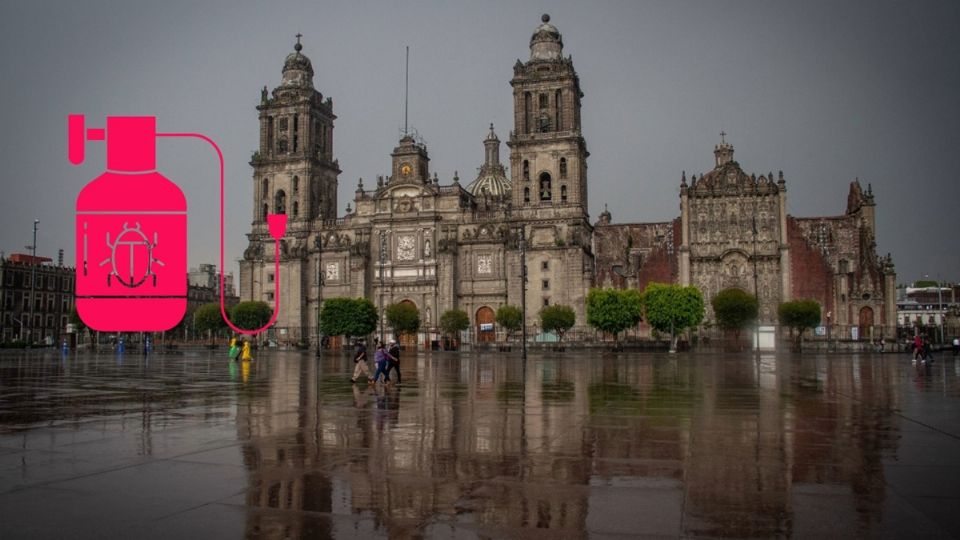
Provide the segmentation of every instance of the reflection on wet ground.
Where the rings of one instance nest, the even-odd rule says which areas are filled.
[[[347,358],[284,352],[267,353],[250,364],[230,363],[223,353],[194,352],[175,356],[0,354],[0,538],[539,538],[740,537],[845,538],[960,537],[960,363],[945,356],[927,372],[916,372],[905,355],[677,355],[577,352],[531,357],[524,366],[517,354],[406,354],[402,388],[349,384],[353,363]]]

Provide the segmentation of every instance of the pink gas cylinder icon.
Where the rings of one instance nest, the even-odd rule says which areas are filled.
[[[76,204],[76,245],[78,262],[76,268],[76,303],[79,316],[89,328],[104,331],[164,331],[180,323],[186,309],[187,221],[186,199],[177,185],[156,171],[156,117],[107,116],[106,129],[86,129],[84,115],[70,115],[68,121],[68,156],[71,163],[78,165],[84,162],[85,140],[107,140],[107,171],[91,181],[79,193]]]

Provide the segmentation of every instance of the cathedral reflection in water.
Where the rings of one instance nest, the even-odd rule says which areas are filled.
[[[531,358],[524,373],[519,359],[494,355],[420,356],[405,359],[405,386],[384,389],[343,383],[343,375],[352,367],[346,359],[287,358],[254,364],[250,378],[238,393],[237,425],[249,474],[247,534],[265,537],[461,535],[504,536],[546,528],[552,534],[700,534],[721,536],[856,535],[879,529],[887,496],[882,458],[895,457],[900,437],[900,391],[909,375],[894,362],[855,357],[629,356]]]

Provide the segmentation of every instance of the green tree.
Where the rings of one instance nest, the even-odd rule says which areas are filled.
[[[239,303],[231,309],[229,314],[231,322],[237,327],[248,330],[254,330],[262,327],[272,318],[273,310],[267,303],[260,301],[245,301]]]
[[[378,317],[376,308],[372,302],[365,298],[352,299],[348,298],[331,298],[324,301],[321,311],[320,329],[324,334],[334,336],[342,335],[348,338],[368,335],[376,329]]]
[[[758,315],[758,302],[756,296],[749,294],[738,288],[729,288],[721,291],[710,300],[716,317],[718,326],[725,330],[734,332],[735,343],[739,346],[740,338],[740,332],[756,319]]]
[[[219,303],[206,303],[197,308],[194,314],[196,327],[199,332],[208,332],[211,341],[211,345],[214,345],[214,335],[219,331],[227,327],[227,325],[222,316]]]
[[[807,328],[812,328],[819,324],[821,319],[821,307],[816,301],[807,299],[798,300],[781,303],[778,307],[778,316],[781,325],[789,327],[792,337],[796,331],[794,346],[795,350],[800,351],[802,347],[802,338],[804,333]]]
[[[520,309],[509,304],[505,304],[496,310],[495,319],[496,323],[505,329],[507,333],[507,341],[510,341],[512,333],[520,329],[523,322],[523,316]]]
[[[644,291],[642,297],[645,313],[645,319],[657,331],[671,334],[671,351],[676,350],[677,336],[685,329],[697,326],[703,319],[705,311],[705,306],[702,294],[696,287],[657,283],[650,283]]]
[[[460,332],[467,329],[470,324],[469,317],[465,311],[457,309],[453,309],[444,312],[441,316],[439,322],[441,330],[450,337],[454,339],[458,338]]]
[[[71,309],[69,316],[69,322],[75,326],[77,330],[77,333],[81,333],[88,328],[80,317],[77,308],[75,304]]]
[[[68,321],[75,326],[77,335],[81,336],[88,332],[88,328],[79,315],[76,305],[71,307]],[[96,345],[95,340],[91,340],[92,346],[95,351]]]
[[[539,315],[543,331],[556,333],[558,337],[558,343],[562,341],[565,333],[575,325],[575,314],[572,308],[568,306],[558,304],[543,307]]]
[[[394,330],[394,332],[398,338],[402,335],[416,333],[419,329],[421,324],[419,315],[419,311],[411,302],[399,302],[401,303],[389,304],[385,310],[387,322]]]
[[[616,344],[620,332],[638,324],[642,318],[642,299],[640,293],[635,289],[620,290],[611,288],[594,288],[589,291],[586,303],[587,323],[599,330],[613,334]]]

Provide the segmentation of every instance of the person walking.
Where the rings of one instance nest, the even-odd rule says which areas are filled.
[[[922,349],[922,355],[921,357],[923,361],[929,364],[933,362],[932,351],[932,346],[931,342],[927,336],[924,336],[923,340]]]
[[[368,383],[373,384],[374,381],[371,377],[370,371],[367,362],[367,351],[364,343],[362,340],[357,342],[357,348],[354,356],[355,368],[351,380],[352,383],[356,383],[358,377],[362,374],[366,376]]]
[[[253,358],[251,353],[250,342],[244,339],[242,346],[241,361],[247,362],[252,360]]]
[[[376,370],[372,381],[375,383],[380,381],[380,375],[383,374],[383,380],[385,383],[389,383],[388,362],[388,354],[382,342],[378,342],[375,355]]]
[[[397,385],[402,384],[400,369],[400,346],[394,338],[389,341],[388,358],[388,366],[387,375],[389,376],[391,370],[396,370],[396,377]]]
[[[230,360],[235,361],[239,357],[241,350],[237,343],[237,337],[232,337],[229,343],[229,348],[228,355]]]

